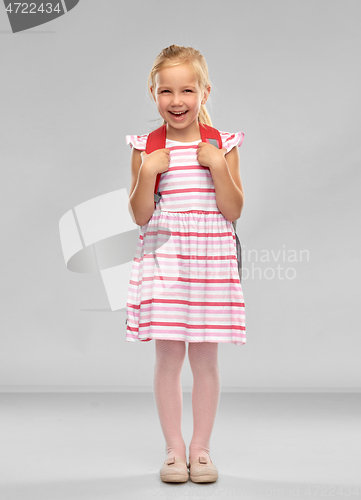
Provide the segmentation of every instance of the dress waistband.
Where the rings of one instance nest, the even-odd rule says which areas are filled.
[[[208,214],[221,214],[221,212],[219,211],[208,211],[198,210],[180,211],[169,211],[165,210],[161,209],[163,210],[158,210],[159,212],[176,213],[191,213]]]

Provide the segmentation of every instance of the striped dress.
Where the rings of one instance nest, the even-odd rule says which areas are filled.
[[[196,151],[200,140],[186,143],[167,139],[166,146],[170,151],[170,161],[169,170],[161,175],[159,186],[161,197],[150,220],[140,228],[140,235],[133,261],[127,299],[126,341],[148,341],[154,339],[167,339],[190,342],[222,342],[242,345],[246,343],[245,315],[244,298],[238,272],[235,234],[232,223],[226,219],[217,207],[215,189],[210,170],[197,162]],[[229,152],[234,146],[241,146],[244,136],[243,132],[234,133],[220,132],[223,146]],[[144,152],[148,134],[139,136],[132,135],[126,136],[126,144]]]

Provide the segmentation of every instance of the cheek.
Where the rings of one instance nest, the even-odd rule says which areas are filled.
[[[196,109],[200,108],[200,102],[198,98],[194,97],[193,96],[190,100],[189,98],[189,103],[190,107],[194,108],[192,109]]]
[[[168,105],[168,101],[167,97],[161,96],[163,97],[158,98],[158,105],[159,107],[164,108]]]

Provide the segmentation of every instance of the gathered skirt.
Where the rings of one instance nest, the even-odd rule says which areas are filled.
[[[170,212],[156,209],[150,220],[142,227],[132,265],[131,276],[128,287],[126,341],[148,341],[154,339],[182,340],[188,342],[226,342],[241,345],[246,344],[245,306],[242,288],[238,272],[235,234],[232,223],[225,218],[221,212],[190,211],[186,212]]]

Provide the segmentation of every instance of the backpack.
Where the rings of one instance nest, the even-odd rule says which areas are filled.
[[[149,154],[158,149],[162,149],[166,147],[166,124],[153,131],[148,135],[145,152]],[[222,142],[220,134],[218,130],[206,124],[199,123],[202,142],[206,142],[211,144],[220,149],[222,149]],[[237,259],[240,282],[242,277],[242,260],[241,245],[236,230],[236,221],[232,221],[234,229],[236,240]],[[161,174],[160,172],[157,176],[155,184],[154,200],[155,204],[160,200],[161,194],[158,190]]]

